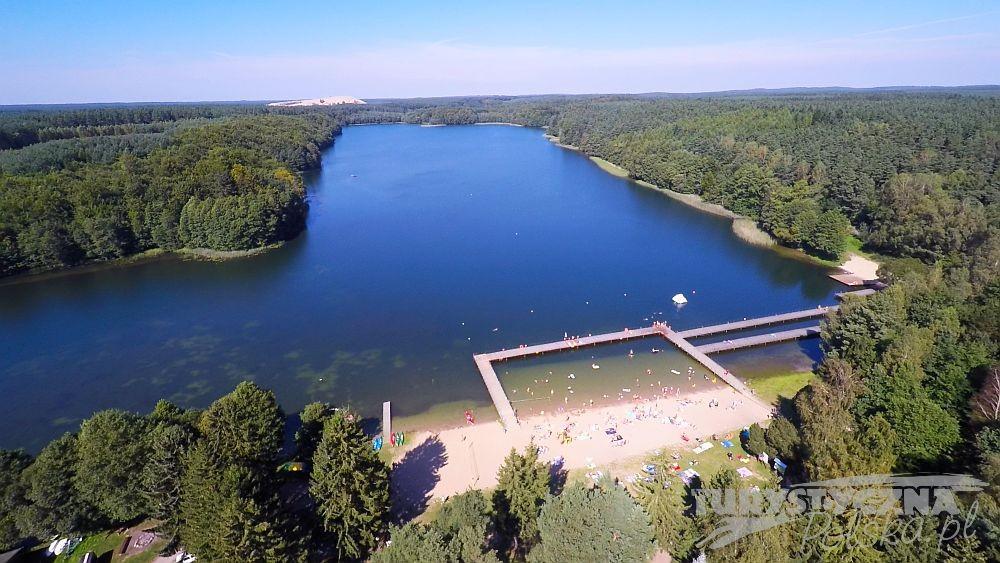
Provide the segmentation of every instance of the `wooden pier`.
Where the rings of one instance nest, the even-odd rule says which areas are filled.
[[[665,325],[657,325],[658,331],[668,340],[701,364],[710,371],[748,399],[760,404],[764,404],[744,383],[685,339]],[[765,405],[767,409],[771,407]]]
[[[688,339],[703,337],[734,331],[745,330],[765,326],[807,320],[824,317],[828,312],[837,310],[838,306],[834,305],[805,310],[731,322],[676,332],[681,338]]]
[[[729,340],[696,346],[696,349],[706,354],[712,354],[789,341],[818,336],[820,332],[820,325],[816,325],[808,327],[788,330],[767,334]]]
[[[485,355],[475,355],[474,359],[490,395],[498,412],[499,417],[504,426],[511,429],[519,427],[519,425],[516,415],[492,365],[490,360],[484,357]]]
[[[473,357],[504,426],[511,429],[517,428],[519,423],[515,412],[492,365],[493,361],[502,361],[553,352],[572,350],[588,346],[625,341],[653,336],[660,336],[672,343],[721,379],[751,400],[759,401],[753,393],[737,378],[720,365],[708,357],[706,353],[688,342],[681,334],[672,330],[664,324],[655,324],[651,326],[564,340],[489,353],[477,354]],[[722,331],[714,327],[705,327],[709,334],[716,334]],[[751,323],[747,326],[760,326],[767,323],[753,324],[754,319],[740,323]]]
[[[619,342],[656,335],[658,332],[654,326],[635,329],[627,329],[617,332],[594,335],[572,339],[565,339],[561,341],[527,346],[496,352],[476,355],[475,358],[481,358],[491,361],[500,361],[550,352],[576,349],[582,347],[615,342]]]
[[[819,334],[819,325],[695,346],[690,343],[690,339],[767,326],[822,318],[830,312],[839,309],[835,304],[810,309],[679,331],[675,331],[665,324],[655,323],[651,326],[552,342],[475,355],[473,357],[503,424],[512,429],[519,426],[516,414],[491,363],[552,352],[572,350],[588,346],[625,341],[659,335],[673,344],[750,400],[763,404],[745,384],[708,356],[710,354],[815,336]],[[877,289],[867,288],[862,290],[836,293],[839,300],[851,296],[865,296],[873,294]]]
[[[474,359],[503,424],[509,428],[516,428],[518,424],[516,415],[492,365],[492,362],[507,360],[551,352],[571,350],[587,346],[623,341],[655,335],[659,333],[655,326],[637,329],[626,329],[622,331],[589,336],[536,345],[524,346],[508,350],[474,355]]]

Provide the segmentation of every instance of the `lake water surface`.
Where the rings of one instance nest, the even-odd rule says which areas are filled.
[[[499,126],[427,127],[387,125],[347,128],[324,157],[322,170],[308,176],[311,209],[307,229],[296,241],[261,256],[225,262],[165,260],[0,286],[0,395],[4,402],[0,447],[36,450],[57,434],[72,430],[95,410],[114,407],[146,412],[162,397],[187,407],[203,407],[247,378],[274,390],[289,413],[314,399],[352,405],[368,416],[379,413],[382,400],[392,400],[395,415],[419,414],[438,404],[462,401],[483,404],[490,400],[470,356],[495,349],[643,325],[656,318],[682,328],[833,303],[834,284],[823,269],[742,243],[730,232],[729,221],[693,210],[651,190],[607,174],[583,156],[548,143],[540,130]],[[727,367],[759,370],[768,356],[758,351],[719,356]],[[766,349],[793,363],[815,354],[815,344],[792,344]],[[671,305],[670,296],[684,292],[691,302],[681,310]]]

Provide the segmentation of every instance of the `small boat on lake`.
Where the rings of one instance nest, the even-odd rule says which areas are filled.
[[[598,364],[594,363],[591,367],[595,370],[600,369],[600,366]]]
[[[660,352],[661,350],[656,348],[652,348],[651,353],[656,354]]]

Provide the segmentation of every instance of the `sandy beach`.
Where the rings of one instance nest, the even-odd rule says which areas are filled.
[[[878,278],[877,273],[879,265],[878,263],[870,259],[855,253],[851,253],[840,267],[843,271],[856,276],[863,280],[873,280]]]
[[[512,447],[520,451],[533,440],[540,447],[544,461],[562,460],[564,469],[592,468],[670,445],[689,449],[698,446],[698,439],[711,440],[712,436],[767,419],[771,414],[766,407],[743,397],[728,386],[708,391],[652,400],[630,401],[615,405],[588,409],[577,409],[522,418],[520,428],[505,432],[499,422],[478,423],[433,433],[422,432],[407,436],[407,444],[397,458],[393,474],[393,486],[398,505],[408,511],[421,511],[431,499],[442,499],[472,488],[490,488],[497,484],[497,471]],[[609,428],[614,428],[622,440],[613,443]]]

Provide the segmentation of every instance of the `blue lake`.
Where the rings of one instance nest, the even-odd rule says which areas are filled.
[[[296,241],[260,256],[225,262],[163,260],[0,285],[0,396],[5,401],[0,447],[36,450],[59,433],[73,430],[95,410],[114,407],[146,412],[162,397],[187,407],[203,407],[247,378],[274,390],[289,413],[314,399],[352,405],[366,415],[379,414],[382,401],[392,400],[394,414],[413,416],[445,402],[487,403],[489,399],[471,356],[496,349],[642,325],[654,317],[680,328],[831,304],[836,286],[824,269],[740,242],[731,231],[728,220],[702,213],[653,191],[603,172],[586,157],[548,142],[540,130],[500,126],[430,127],[387,125],[348,127],[324,156],[322,170],[308,175],[311,207],[307,230]],[[816,357],[815,343],[794,344],[718,357],[728,368],[759,372],[775,358],[792,365]],[[669,297],[682,291],[691,302],[680,310],[672,305]]]

